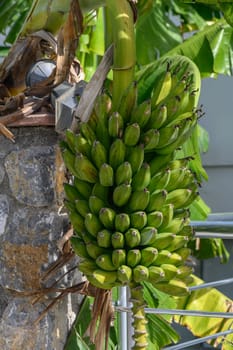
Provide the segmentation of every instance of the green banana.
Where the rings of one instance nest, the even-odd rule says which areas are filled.
[[[125,243],[127,247],[131,248],[135,248],[136,247],[140,244],[141,238],[139,230],[138,230],[134,228],[129,228],[125,233],[124,235],[125,239]]]
[[[117,186],[123,183],[128,183],[130,184],[132,180],[132,171],[131,164],[127,161],[126,161],[121,164],[120,164],[116,170],[115,175],[115,181]]]
[[[105,248],[109,248],[111,247],[112,239],[112,235],[111,231],[110,231],[106,229],[102,229],[101,231],[98,231],[97,236],[97,242],[99,246]]]
[[[178,275],[179,271],[179,269],[175,266],[171,264],[162,264],[159,266],[163,269],[165,276],[165,280],[169,281],[170,280],[174,278]]]
[[[95,237],[97,236],[98,231],[100,231],[103,227],[99,219],[95,214],[91,213],[86,213],[84,221],[85,227],[90,234]]]
[[[108,123],[108,132],[111,137],[116,138],[121,137],[123,132],[124,122],[122,117],[118,112],[114,112],[109,118]]]
[[[115,220],[116,212],[112,208],[106,207],[104,207],[100,209],[99,214],[99,219],[100,221],[106,229],[110,229],[110,230],[115,228]]]
[[[77,199],[76,201],[75,199],[75,206],[79,214],[83,217],[85,217],[85,216],[89,211],[90,213],[89,204],[88,206],[88,201],[86,200],[81,199]]]
[[[166,187],[167,192],[168,191],[171,191],[180,187],[180,184],[183,180],[186,174],[186,171],[187,169],[183,167],[184,168],[177,168],[170,171],[170,178],[168,183]]]
[[[118,280],[122,282],[124,284],[129,284],[132,279],[133,271],[132,273],[132,268],[126,265],[121,265],[117,270],[117,276]]]
[[[140,249],[131,249],[129,250],[128,250],[126,259],[127,266],[134,267],[140,263],[141,259],[141,253]]]
[[[106,271],[101,269],[97,269],[93,272],[92,276],[100,285],[105,284],[114,284],[117,278],[117,273],[114,271]]]
[[[169,222],[169,223],[166,227],[161,229],[160,232],[165,232],[163,231],[176,233],[179,232],[181,230],[185,223],[186,218],[185,220],[182,216],[181,218],[175,218]]]
[[[66,129],[65,134],[65,139],[70,150],[74,153],[76,153],[75,146],[74,147],[75,143],[75,135],[70,129]]]
[[[138,123],[140,127],[140,128],[144,128],[148,121],[149,121],[151,114],[151,101],[149,100],[145,100],[140,104],[136,106],[135,107],[132,111],[131,116],[130,122],[133,123]]]
[[[160,211],[154,211],[147,214],[147,222],[148,226],[153,226],[151,227],[159,228],[163,222],[163,213]]]
[[[114,232],[111,236],[111,243],[114,249],[117,249],[124,248],[125,244],[125,241],[124,234],[120,232]]]
[[[129,229],[130,225],[130,216],[126,213],[117,213],[115,217],[115,227],[116,231],[123,232],[123,233]]]
[[[86,275],[88,276],[93,274],[93,273],[97,268],[97,266],[94,260],[93,259],[89,259],[85,258],[85,259],[80,261],[78,264],[79,271],[80,271]]]
[[[187,236],[191,239],[193,236],[194,238],[194,231],[193,227],[189,225],[185,225],[178,233],[177,231],[177,235],[180,235]]]
[[[183,266],[179,266],[178,271],[177,278],[181,280],[184,278],[185,278],[191,275],[192,273],[193,275],[194,270],[192,266],[184,265]]]
[[[163,221],[159,228],[159,231],[161,231],[165,229],[165,227],[167,227],[172,220],[173,219],[174,211],[174,205],[172,204],[165,204],[161,209],[161,211],[163,215]]]
[[[169,195],[166,190],[157,190],[151,194],[150,197],[149,202],[146,208],[146,209],[148,212],[152,212],[157,210],[160,211],[160,210],[165,203],[166,203],[166,199],[168,196]]]
[[[150,198],[150,192],[145,188],[144,190],[132,192],[131,196],[128,203],[127,204],[127,208],[130,212],[141,211],[145,210],[145,209],[148,205]]]
[[[167,185],[168,184],[170,180],[170,176],[171,172],[170,169],[166,169],[166,170],[156,173],[151,179],[151,181],[149,185],[148,186],[149,191],[152,193],[156,191],[157,190],[166,189]]]
[[[121,98],[119,102],[119,105],[117,109],[125,121],[129,121],[132,111],[136,104],[137,98],[137,82],[135,81],[133,81],[123,93]]]
[[[166,68],[168,69],[164,71],[160,74],[160,78],[158,82],[154,87],[152,93],[151,103],[154,109],[159,103],[160,103],[166,99],[169,95],[171,91],[172,85],[172,76],[171,72],[169,68]]]
[[[92,195],[89,198],[88,205],[90,209],[90,211],[94,214],[98,214],[101,208],[104,207],[105,203],[102,199],[97,197],[98,196]]]
[[[169,126],[171,127],[165,126],[167,127],[160,128],[159,133],[159,139],[158,143],[156,147],[156,151],[169,145],[174,142],[177,138],[179,134],[179,127],[175,125],[176,126]]]
[[[141,231],[140,240],[140,245],[142,246],[153,245],[153,243],[155,240],[157,236],[157,229],[154,227],[146,226],[148,227],[144,227]]]
[[[167,165],[167,163],[173,159],[174,157],[174,152],[171,152],[165,155],[157,155],[151,159],[148,160],[149,164],[150,164],[151,174],[152,177],[163,168]]]
[[[80,178],[75,177],[74,178],[73,182],[75,187],[81,195],[82,195],[83,199],[88,199],[91,194],[92,190],[92,185],[88,182],[78,179]]]
[[[112,252],[112,261],[113,265],[117,268],[120,267],[120,266],[125,264],[126,260],[126,251],[123,249],[114,249]]]
[[[78,237],[73,236],[73,237],[70,238],[70,241],[73,249],[76,255],[77,254],[79,257],[84,258],[89,258],[88,251],[87,253],[86,245],[84,241]]]
[[[156,288],[161,291],[172,296],[176,296],[180,297],[182,296],[186,296],[190,293],[189,292],[188,288],[184,282],[176,279],[173,279],[168,282],[164,282],[162,281],[155,284],[155,288]]]
[[[187,247],[182,247],[178,249],[174,252],[179,255],[183,261],[186,261],[189,257],[191,254],[191,249]]]
[[[90,158],[91,154],[91,146],[88,142],[85,137],[83,137],[80,133],[76,135],[75,134],[74,145],[75,153],[81,153],[87,157]]]
[[[141,167],[144,161],[144,147],[142,144],[138,144],[138,145],[130,147],[127,147],[127,154],[126,156],[127,160],[131,165],[132,171],[134,175]]]
[[[142,211],[137,211],[130,214],[130,220],[131,226],[139,230],[143,228],[147,223],[147,217],[146,212]]]
[[[124,162],[125,160],[126,151],[126,147],[122,139],[118,138],[112,142],[112,143],[109,150],[109,163],[114,170],[116,170],[118,166]]]
[[[85,228],[84,222],[84,218],[79,214],[76,212],[70,212],[69,214],[69,218],[74,230],[78,234],[84,230]]]
[[[159,250],[158,253],[157,257],[153,265],[159,266],[163,264],[171,264],[178,265],[183,262],[181,256],[176,253],[171,253],[170,251],[166,249],[161,249],[163,250]]]
[[[153,129],[159,129],[164,126],[167,120],[167,109],[166,105],[162,105],[158,107],[160,108],[153,109],[151,115],[148,125],[149,123],[150,128]]]
[[[89,198],[91,194],[92,195],[97,197],[104,201],[106,203],[108,202],[109,190],[110,189],[106,186],[101,185],[98,181],[97,183],[95,183],[89,195]]]
[[[161,250],[166,249],[169,245],[174,240],[175,236],[173,233],[169,232],[165,232],[161,233],[158,233],[154,241],[151,245],[159,250]]]
[[[149,278],[150,284],[151,282],[154,286],[156,284],[154,283],[160,282],[158,281],[164,280],[165,276],[165,274],[162,268],[158,266],[149,266],[148,268],[149,274]]]
[[[65,166],[71,174],[76,176],[77,175],[75,165],[75,157],[74,153],[73,153],[68,149],[66,149],[62,151],[62,155]]]
[[[98,258],[98,257],[106,252],[106,249],[98,245],[97,241],[88,241],[90,242],[86,243],[86,249],[88,254],[90,258],[94,259],[94,260]]]
[[[106,163],[104,163],[100,166],[99,173],[99,181],[102,186],[109,187],[113,185],[114,181],[114,172],[113,167]]]
[[[88,182],[93,183],[97,182],[98,178],[98,172],[96,168],[92,163],[87,157],[80,153],[81,154],[77,154],[75,158],[75,163],[74,163],[76,175],[80,180],[83,180]]]
[[[158,254],[158,250],[156,248],[149,246],[144,248],[141,251],[141,260],[140,264],[147,267],[153,264],[153,263],[156,259]]]
[[[127,125],[124,131],[123,138],[123,140],[126,146],[134,146],[138,143],[140,136],[140,127],[138,123],[135,122],[132,124]]]
[[[132,180],[132,188],[134,191],[138,191],[142,190],[147,187],[150,183],[151,182],[151,178],[150,167],[148,163],[143,163],[141,167],[138,171],[133,177]]]
[[[114,265],[112,261],[112,257],[111,254],[107,253],[104,254],[100,255],[96,258],[96,260],[95,261],[98,267],[106,271],[116,271],[116,267]]]
[[[168,193],[166,199],[166,204],[170,203],[174,205],[174,210],[185,207],[188,201],[192,194],[192,190],[179,188],[180,189],[176,189]]]
[[[65,191],[65,197],[68,201],[73,202],[74,202],[78,199],[82,199],[83,198],[79,191],[76,188],[76,187],[68,183],[63,183],[64,193]]]
[[[144,150],[145,152],[149,152],[154,151],[159,143],[160,136],[160,132],[156,129],[149,129],[141,135],[140,141],[144,146]]]
[[[87,140],[90,145],[92,145],[96,138],[95,132],[92,129],[89,124],[85,122],[80,122],[82,123],[79,123],[80,132],[83,137]]]
[[[132,188],[130,184],[126,183],[124,183],[115,187],[113,193],[113,202],[117,207],[121,207],[125,205],[126,205],[130,198],[132,192]]]
[[[133,279],[136,283],[140,283],[148,280],[149,276],[149,271],[147,267],[142,265],[137,265],[137,266],[133,268]]]
[[[110,290],[114,287],[118,286],[118,284],[116,280],[114,283],[107,283],[109,282],[101,283],[99,282],[99,278],[96,278],[96,277],[92,275],[88,275],[88,281],[94,286],[98,288],[109,290]]]
[[[94,163],[97,168],[100,169],[100,167],[103,165],[101,164],[107,163],[107,151],[104,146],[100,141],[96,140],[95,140],[92,145],[91,150],[91,156]]]

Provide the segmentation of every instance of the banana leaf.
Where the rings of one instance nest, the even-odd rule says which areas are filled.
[[[228,297],[223,294],[215,288],[208,288],[204,289],[201,289],[194,291],[187,297],[177,298],[177,309],[192,310],[202,311],[217,312],[224,312],[226,313],[232,311],[232,300]],[[232,319],[214,318],[207,317],[185,316],[175,316],[174,320],[181,325],[187,327],[191,331],[194,336],[198,337],[202,337],[231,329],[232,329]],[[223,338],[219,338],[211,341],[210,344],[216,348],[219,344],[222,344],[221,350],[231,350],[233,342],[233,333]],[[203,283],[203,281],[194,275],[194,285],[198,285]]]

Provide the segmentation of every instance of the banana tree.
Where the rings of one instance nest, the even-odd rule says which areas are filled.
[[[227,54],[232,51],[225,43],[230,43],[231,27],[224,20],[218,21],[211,26],[201,31],[194,37],[182,43],[182,38],[177,29],[173,31],[174,27],[170,21],[170,32],[168,32],[165,23],[167,19],[163,12],[166,6],[173,5],[175,10],[184,16],[188,16],[188,10],[193,8],[184,8],[179,1],[172,2],[168,1],[163,2],[157,1],[153,4],[152,2],[139,2],[138,7],[139,18],[135,26],[133,14],[136,10],[135,4],[124,1],[115,2],[108,0],[92,2],[84,1],[79,1],[79,15],[75,17],[85,22],[85,13],[96,8],[101,7],[105,4],[104,16],[107,28],[106,43],[113,42],[115,47],[114,52],[112,77],[107,78],[105,88],[108,92],[107,99],[108,103],[106,106],[106,97],[99,101],[90,119],[90,124],[95,132],[99,140],[107,149],[113,142],[113,138],[117,136],[117,140],[122,140],[123,135],[119,137],[119,132],[124,134],[122,130],[118,131],[112,127],[110,132],[106,127],[106,119],[102,121],[101,117],[110,118],[109,113],[114,116],[114,121],[118,111],[123,118],[123,125],[125,120],[130,121],[132,109],[137,116],[144,112],[143,117],[145,119],[151,116],[151,106],[148,103],[148,99],[152,98],[155,103],[152,110],[161,107],[160,102],[166,103],[171,96],[171,86],[179,82],[174,83],[170,73],[178,72],[184,76],[184,72],[180,71],[179,66],[174,63],[177,58],[176,54],[181,54],[192,59],[199,66],[199,71],[205,75],[222,72],[226,73],[231,64],[231,57]],[[122,269],[117,269],[118,277],[114,280],[116,268],[111,267],[106,269],[106,262],[98,257],[98,267],[104,266],[103,270],[98,276],[96,265],[94,268],[95,274],[89,272],[84,263],[79,267],[87,276],[90,282],[99,287],[104,287],[106,277],[110,284],[106,283],[105,289],[112,289],[115,285],[127,284],[131,287],[132,299],[134,303],[133,311],[136,316],[134,325],[136,330],[135,334],[135,349],[146,347],[148,343],[147,336],[146,324],[143,311],[144,299],[149,303],[149,293],[144,289],[145,296],[143,297],[141,285],[148,286],[154,290],[152,294],[156,292],[147,282],[147,268],[134,270],[135,278],[128,277],[132,266],[127,266],[126,261],[123,255],[134,249],[128,249],[137,247],[137,255],[140,255],[138,247],[143,246],[142,240],[133,247],[130,242],[135,238],[135,231],[134,234],[129,233],[130,238],[126,248],[124,245],[121,254],[125,263],[120,266],[126,266]],[[41,29],[57,34],[58,30],[67,23],[69,29],[72,22],[68,21],[70,14],[70,1],[60,3],[55,1],[45,4],[36,1],[20,34],[19,38],[24,38]],[[91,168],[91,176],[88,172],[81,173],[82,164],[83,158],[78,156],[78,171],[67,159],[67,154],[72,157],[77,151],[74,147],[74,135],[71,133],[67,133],[65,142],[62,146],[67,149],[64,152],[64,160],[68,168],[76,179],[75,186],[80,186],[80,181],[86,180],[89,174],[89,182],[93,183],[98,165],[89,165]],[[79,200],[78,212],[72,205],[72,198],[74,198],[74,189],[66,184],[65,189],[67,200],[66,204],[69,209],[71,221],[75,229],[75,221],[71,219],[75,216],[75,220],[80,217],[80,210],[83,197],[79,198],[77,190],[75,200]],[[80,225],[83,225],[83,218],[79,223],[76,229],[77,237],[74,237],[72,242],[77,254],[87,260],[93,256],[94,247],[93,242],[88,242],[88,248],[92,247],[92,252],[87,254],[89,258],[80,249],[86,242],[79,229]],[[161,44],[157,44],[157,41],[150,42],[151,37],[145,41],[145,34],[150,28],[154,35],[155,29],[168,36],[170,40],[166,41],[166,45]],[[185,144],[181,143],[183,155],[178,156],[184,158],[188,155],[195,153],[199,153],[198,146],[195,142],[195,134],[193,134],[193,142]],[[198,180],[206,176],[199,157],[189,163],[190,168],[195,170],[199,177]],[[124,207],[125,203],[119,202],[119,197],[116,193],[109,203],[103,203],[109,207],[113,200],[114,204],[107,213],[112,215],[117,215],[121,213],[120,211],[113,213],[116,207]],[[105,187],[110,187],[114,190],[113,184],[109,185],[109,178],[111,178],[111,169],[104,167],[104,171],[98,175]],[[155,322],[161,325],[161,329],[168,329],[171,335],[171,339],[163,339],[159,345],[162,347],[171,340],[177,340],[175,335],[165,322],[157,318]],[[6,60],[2,67],[1,73],[2,81],[7,82],[9,72],[13,73],[9,68],[9,61]],[[155,287],[160,288],[165,291],[171,293],[168,287],[167,279],[166,281],[156,283]],[[132,130],[126,131],[125,127],[124,132],[130,136],[129,138],[123,139],[129,149],[133,150],[134,144],[128,144],[131,138]],[[89,214],[84,223],[89,229],[88,233],[93,235],[91,217]],[[197,70],[189,83],[193,84],[191,93],[199,85],[193,82],[198,78]],[[119,153],[122,148],[122,142],[118,142],[117,151],[111,158],[115,162]],[[161,60],[154,60],[156,48],[165,58]],[[128,184],[124,184],[120,199],[126,195],[129,188]],[[210,64],[206,66],[202,57],[207,54],[211,57]],[[135,117],[134,124],[139,124],[141,131],[146,132],[147,130],[142,128],[143,122]],[[143,40],[149,45],[144,53],[140,48],[140,44]],[[78,30],[80,42],[82,39],[83,23],[79,23]],[[147,155],[143,160],[143,163],[152,161],[152,156],[149,151]],[[199,202],[195,202],[194,197],[190,204],[206,208]],[[153,336],[153,343],[158,345],[159,337],[157,333],[157,338]],[[141,182],[143,172],[148,167],[141,167],[140,180]],[[83,135],[87,138],[87,131],[84,131],[87,124],[83,124]],[[141,147],[137,147],[136,157],[137,159],[141,151]],[[137,80],[138,84],[137,90],[138,96],[135,97],[136,88],[134,80]],[[199,17],[199,25],[203,27],[204,20]],[[110,246],[105,247],[101,242],[97,248],[110,248]],[[138,183],[136,175],[134,179],[126,181]],[[197,107],[197,95],[192,107]],[[167,162],[175,161],[173,157],[166,159]],[[146,233],[146,237],[153,234],[154,230]],[[188,67],[194,69],[192,63],[188,62]],[[165,81],[166,85],[159,86],[161,81]],[[123,168],[118,172],[121,174],[127,169]],[[185,285],[180,285],[181,289],[185,292]],[[195,51],[191,50],[193,43],[195,43]],[[157,300],[159,300],[160,295],[157,288]],[[121,180],[118,180],[116,188],[121,184]],[[71,50],[75,51],[74,47],[66,46]],[[189,112],[184,106],[183,113]],[[104,245],[108,244],[104,235]],[[67,62],[67,70],[69,69],[70,61]],[[133,157],[129,151],[129,160]],[[131,209],[129,212],[125,209],[127,214],[131,215]],[[69,40],[75,37],[71,36],[68,40],[67,44],[69,44]],[[144,108],[150,106],[149,112]],[[114,26],[109,26],[108,23],[114,23]],[[135,208],[134,204],[130,204],[131,208]],[[136,38],[133,36],[136,28]],[[193,9],[190,13],[195,16]],[[90,145],[96,144],[91,140]],[[156,146],[153,146],[152,150],[156,150]],[[174,117],[177,123],[180,120]],[[82,153],[79,148],[77,153]],[[135,136],[135,128],[132,129]],[[106,201],[106,198],[99,198]],[[157,35],[156,40],[160,40]],[[121,120],[119,116],[116,120]],[[117,173],[117,169],[112,168]],[[105,228],[109,231],[109,226]],[[143,143],[147,142],[145,138]],[[157,150],[158,155],[161,152]],[[8,57],[12,57],[10,53]],[[164,112],[164,108],[160,110]],[[140,206],[137,211],[142,208]],[[99,344],[102,346],[101,340]],[[162,148],[161,143],[159,148]],[[96,158],[99,153],[96,153]],[[156,269],[151,269],[155,272]],[[154,75],[151,73],[155,71]],[[157,86],[157,92],[155,86]],[[97,120],[98,127],[96,125]],[[101,278],[101,284],[99,278]]]

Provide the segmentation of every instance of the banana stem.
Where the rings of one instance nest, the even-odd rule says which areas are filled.
[[[136,55],[135,44],[134,25],[133,12],[129,3],[127,0],[106,0],[106,5],[111,19],[113,31],[114,56],[113,73],[113,95],[112,99],[113,105],[113,109],[117,109],[120,100],[123,93],[133,80],[134,75],[135,59]]]
[[[145,306],[143,294],[143,287],[139,284],[134,284],[130,286],[132,307],[133,326],[134,330],[134,336],[133,334],[134,344],[132,350],[146,350],[148,345],[147,338],[148,340],[148,335],[146,326],[147,322],[144,309]]]

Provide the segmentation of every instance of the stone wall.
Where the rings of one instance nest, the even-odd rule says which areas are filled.
[[[45,299],[35,304],[32,303],[32,297],[24,297],[12,291],[29,292],[41,288],[41,278],[44,269],[57,259],[59,252],[56,243],[66,232],[68,225],[67,215],[61,211],[63,195],[64,169],[58,144],[58,137],[53,128],[33,127],[11,129],[15,135],[15,144],[0,135],[0,272],[0,349],[9,350],[15,350],[21,348],[25,350],[63,350],[67,336],[77,312],[80,299],[78,295],[69,295],[47,313],[37,326],[32,323],[45,308],[47,304]],[[80,280],[80,276],[77,272],[61,280],[64,286],[70,285]],[[64,273],[68,267],[66,265],[60,273]]]

